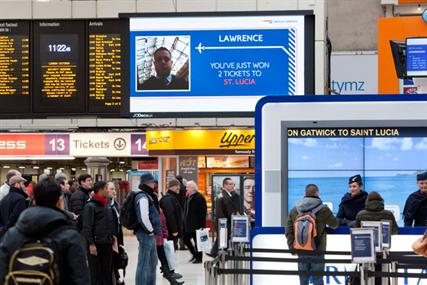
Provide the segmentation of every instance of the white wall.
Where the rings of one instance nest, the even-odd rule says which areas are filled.
[[[370,52],[334,52],[331,56],[331,89],[336,94],[346,95],[353,94],[359,95],[364,94],[377,94],[378,90],[378,56],[376,51]]]

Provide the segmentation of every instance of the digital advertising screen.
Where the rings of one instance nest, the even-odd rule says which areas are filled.
[[[86,84],[85,61],[85,26],[83,21],[33,21],[33,28],[34,32],[33,43],[34,47],[33,70],[33,113],[56,113],[60,112],[77,113],[83,113],[86,108],[85,88]]]
[[[410,194],[419,190],[417,185],[416,174],[427,170],[427,127],[369,127],[309,128],[289,128],[287,137],[288,197],[288,211],[292,208],[298,200],[302,199],[306,184],[314,183],[319,187],[320,197],[324,203],[330,203],[333,214],[337,214],[342,197],[349,191],[348,182],[349,177],[359,174],[363,179],[363,190],[367,192],[376,191],[381,195],[385,202],[385,208],[392,211],[399,225],[403,227],[403,220],[402,216],[406,200]]]
[[[314,93],[314,19],[312,15],[301,14],[287,14],[283,12],[274,14],[248,13],[220,14],[184,14],[171,17],[161,14],[122,15],[129,18],[129,30],[128,49],[125,53],[129,62],[129,83],[129,99],[127,112],[136,116],[176,116],[182,113],[214,113],[219,116],[234,113],[250,113],[255,111],[255,105],[260,98],[267,95],[301,95]]]
[[[407,76],[411,77],[412,76],[416,77],[419,76],[427,76],[427,38],[406,38],[406,58]]]
[[[0,24],[0,114],[9,114],[26,113],[30,112],[30,54],[30,21],[1,21]]]

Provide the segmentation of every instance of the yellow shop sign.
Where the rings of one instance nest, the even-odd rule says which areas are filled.
[[[150,131],[146,132],[147,138],[146,146],[148,151],[159,151],[182,150],[254,150],[255,146],[255,134],[254,130],[193,130],[175,131]]]

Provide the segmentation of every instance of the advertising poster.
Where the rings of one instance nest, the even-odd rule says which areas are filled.
[[[311,182],[318,186],[323,201],[332,203],[332,211],[336,216],[342,198],[348,191],[348,178],[357,174],[361,175],[363,179],[363,190],[368,192],[375,191],[381,195],[385,202],[385,208],[393,210],[399,226],[403,226],[403,212],[406,200],[411,193],[416,192],[419,188],[416,179],[416,174],[427,170],[427,128],[359,128],[288,129],[288,161],[289,211],[300,198],[305,186]]]
[[[246,16],[176,17],[130,17],[129,47],[130,53],[130,113],[175,112],[212,112],[216,111],[233,112],[254,112],[256,101],[263,95],[303,95],[305,91],[305,15],[267,15],[265,16]]]

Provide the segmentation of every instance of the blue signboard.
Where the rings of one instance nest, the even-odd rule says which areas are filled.
[[[131,70],[130,84],[131,90],[131,95],[135,97],[154,96],[159,96],[159,92],[163,92],[162,96],[216,96],[220,95],[233,96],[248,95],[252,96],[261,95],[279,95],[283,94],[296,95],[296,28],[269,30],[251,30],[191,31],[147,32],[130,32]],[[154,38],[162,40],[167,37],[182,38],[190,45],[188,63],[189,67],[188,88],[166,89],[173,92],[166,92],[162,85],[157,90],[149,89],[144,89],[144,81],[138,82],[144,76],[138,76],[138,72],[143,73],[151,67],[136,69],[136,53],[145,52],[144,46],[140,45],[142,49],[137,49],[137,40]],[[146,56],[155,56],[150,54]]]
[[[304,95],[306,91],[306,72],[314,72],[312,58],[306,59],[307,45],[312,46],[306,36],[307,23],[305,15],[253,15],[235,16],[153,17],[129,17],[129,79],[130,113],[187,112],[254,112],[256,103],[260,97],[270,95]]]

